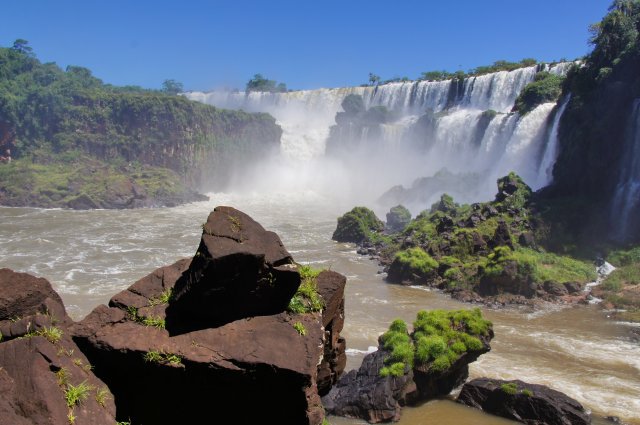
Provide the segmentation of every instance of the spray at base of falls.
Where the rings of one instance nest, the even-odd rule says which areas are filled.
[[[312,185],[330,188],[331,193],[340,192],[355,203],[372,203],[389,188],[398,184],[409,185],[418,178],[432,175],[444,168],[454,173],[476,173],[480,176],[476,186],[459,195],[458,202],[472,202],[490,199],[495,193],[495,179],[515,170],[535,190],[550,182],[549,170],[555,158],[555,149],[548,148],[557,132],[549,131],[549,123],[555,104],[542,104],[524,116],[511,112],[519,94],[541,69],[563,76],[573,63],[562,63],[554,66],[541,65],[466,78],[435,82],[424,81],[391,83],[373,87],[359,87],[309,90],[280,93],[252,92],[234,92],[186,93],[188,98],[220,107],[272,114],[283,129],[280,158],[276,160],[279,168],[305,163],[307,169],[324,170],[312,176],[299,178],[291,173],[294,180],[277,182],[299,187],[301,181],[309,181]],[[343,100],[347,95],[360,95],[366,108],[384,106],[396,119],[381,125],[381,143],[373,143],[368,127],[352,137],[359,139],[358,148],[331,160],[324,155],[327,139]],[[426,135],[415,130],[425,112],[433,117]],[[274,173],[261,173],[260,181],[269,180]],[[565,108],[558,108],[553,121],[558,121]]]

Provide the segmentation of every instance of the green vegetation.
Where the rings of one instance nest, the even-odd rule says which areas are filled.
[[[12,162],[0,164],[0,190],[3,194],[3,204],[14,206],[31,205],[50,207],[121,207],[123,192],[146,199],[162,196],[187,195],[186,182],[197,184],[203,170],[215,174],[230,166],[229,160],[238,156],[264,152],[263,147],[256,147],[252,141],[259,134],[276,144],[281,132],[269,115],[222,110],[174,95],[180,84],[167,79],[163,92],[132,87],[115,87],[103,83],[86,68],[70,66],[63,70],[54,63],[41,63],[35,56],[25,40],[17,40],[12,48],[0,48],[0,156],[10,149]],[[116,191],[111,200],[102,199],[111,190]]]
[[[397,253],[394,259],[394,266],[400,270],[396,271],[404,276],[416,275],[420,277],[425,277],[437,270],[439,265],[437,261],[432,258],[422,249],[418,247],[414,247]]]
[[[155,327],[161,329],[165,329],[165,319],[155,316],[151,315],[143,318],[141,323],[142,323],[146,326]]]
[[[400,319],[393,320],[387,331],[380,338],[383,348],[391,353],[385,360],[385,365],[380,371],[380,376],[403,376],[406,366],[426,368],[430,371],[438,373],[445,371],[466,352],[483,350],[484,345],[481,339],[490,335],[493,323],[482,318],[481,310],[477,309],[469,310],[445,311],[443,310],[419,311],[413,326],[413,333],[409,334],[406,323]]]
[[[44,327],[35,332],[36,335],[45,337],[50,343],[54,344],[60,341],[63,334],[62,330],[54,326],[49,327]]]
[[[493,294],[504,292],[530,297],[535,295],[531,285],[538,287],[549,281],[561,284],[571,282],[586,283],[596,279],[595,267],[587,262],[545,251],[535,243],[534,235],[536,230],[544,228],[544,222],[535,206],[531,202],[533,195],[531,189],[514,172],[497,180],[498,192],[494,201],[469,205],[458,205],[450,195],[445,194],[427,210],[422,212],[399,233],[386,237],[393,242],[387,246],[396,250],[382,251],[390,263],[386,280],[399,283],[412,282],[434,286],[453,292],[461,290],[480,292],[481,282],[485,282],[484,293]],[[493,292],[487,285],[499,280],[502,286]],[[408,248],[402,244],[407,240],[412,241]]]
[[[105,407],[107,399],[110,398],[110,393],[107,387],[104,387],[96,389],[95,395],[95,399],[98,404],[103,407]]]
[[[144,316],[139,315],[139,312],[137,308],[132,306],[128,306],[126,310],[128,315],[130,319],[138,323],[151,327],[155,327],[161,329],[165,329],[165,319],[157,316],[152,315]]]
[[[293,328],[297,331],[299,335],[304,336],[305,336],[307,332],[305,327],[302,323],[298,321],[293,324]]]
[[[172,300],[173,294],[173,288],[169,288],[165,290],[158,296],[153,298],[152,297],[149,301],[149,306],[153,306],[167,304]]]
[[[560,96],[562,92],[562,84],[565,78],[563,76],[552,74],[545,71],[537,73],[533,82],[529,83],[522,91],[518,97],[515,103],[514,109],[518,111],[523,115],[531,111],[540,104],[550,102],[555,102]]]
[[[524,395],[528,397],[532,397],[533,396],[533,392],[531,390],[527,389],[524,389],[520,392]]]
[[[411,220],[411,214],[409,210],[405,207],[401,205],[396,206],[391,208],[389,212],[386,215],[386,221],[387,219],[386,227],[390,230],[388,231],[397,232],[402,231],[409,223]]]
[[[89,394],[93,389],[93,386],[88,385],[86,381],[84,381],[76,386],[71,384],[67,384],[64,391],[65,395],[65,399],[68,407],[71,408],[75,406],[80,404],[88,398]]]
[[[517,392],[517,387],[516,383],[505,383],[501,385],[501,390],[505,393],[511,395],[515,395]]]
[[[503,71],[512,71],[521,68],[532,66],[537,64],[537,60],[531,58],[521,59],[521,62],[511,62],[503,60],[499,60],[488,66],[479,66],[466,72],[460,70],[455,72],[449,72],[444,70],[440,71],[441,70],[423,72],[418,79],[420,80],[433,81],[440,81],[454,79],[463,79],[465,78]]]
[[[56,371],[55,373],[58,385],[62,387],[66,387],[69,381],[70,375],[69,371],[65,368],[63,367]]]
[[[384,228],[384,224],[378,219],[373,211],[365,207],[355,207],[350,211],[339,217],[337,227],[333,234],[332,239],[341,242],[348,242],[361,243],[365,241],[371,241],[376,233],[381,232]]]
[[[300,286],[290,301],[287,310],[292,313],[297,314],[301,314],[320,311],[324,308],[324,302],[317,291],[317,278],[321,271],[322,270],[314,269],[307,265],[301,265],[297,267],[301,280]]]
[[[183,366],[182,359],[179,355],[173,353],[169,353],[162,351],[157,351],[153,350],[144,354],[143,358],[146,362],[166,365],[179,366]]]
[[[286,92],[287,90],[285,83],[278,83],[274,80],[270,80],[264,77],[260,74],[255,74],[254,77],[247,82],[245,90],[247,92],[269,92],[273,93],[278,92]]]

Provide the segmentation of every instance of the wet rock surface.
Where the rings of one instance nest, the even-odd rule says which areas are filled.
[[[530,384],[519,380],[507,381],[485,378],[479,378],[466,383],[457,399],[458,402],[496,415],[501,416],[531,425],[545,424],[554,425],[585,425],[591,423],[591,419],[581,404],[563,393],[542,385]]]

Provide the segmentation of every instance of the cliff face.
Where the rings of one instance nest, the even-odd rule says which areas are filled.
[[[245,166],[279,148],[282,131],[269,114],[251,114],[240,111],[228,111],[191,101],[184,97],[137,87],[116,87],[102,83],[85,68],[70,66],[64,71],[52,63],[42,64],[31,52],[15,47],[0,49],[0,204],[16,206],[77,207],[72,199],[85,194],[89,198],[81,207],[121,208],[137,206],[170,205],[195,199],[189,192],[194,189],[221,189],[227,181],[231,170],[238,165]],[[62,175],[78,170],[80,165],[97,161],[95,169],[109,169],[107,173],[78,172],[91,179],[86,185],[53,184],[45,185],[31,184],[38,174],[48,173],[47,182],[60,181]],[[103,194],[92,187],[112,184],[104,175],[121,174],[134,189],[126,191],[124,203],[109,193]],[[157,195],[153,184],[135,179],[134,173],[146,168],[143,172],[163,176],[159,179],[175,187]],[[73,189],[58,196],[47,192],[64,191],[65,186]],[[16,184],[17,180],[26,180],[25,184]]]
[[[582,239],[611,239],[624,242],[640,240],[639,201],[640,194],[634,189],[640,182],[640,170],[636,159],[640,136],[637,123],[638,117],[637,105],[640,98],[640,77],[637,71],[640,67],[640,2],[615,2],[601,22],[595,26],[591,41],[594,47],[582,66],[575,69],[569,74],[564,88],[565,94],[571,94],[571,99],[560,122],[559,135],[559,153],[553,172],[554,179],[552,187],[545,193],[551,199],[569,199],[581,210],[580,214],[565,211],[564,216],[573,216],[566,219],[565,227]]]

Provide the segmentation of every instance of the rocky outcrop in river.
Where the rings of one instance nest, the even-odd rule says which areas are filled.
[[[110,415],[106,423],[114,424],[115,420],[159,424],[218,422],[255,423],[273,419],[286,423],[319,425],[325,416],[319,395],[326,393],[345,368],[345,340],[340,335],[344,321],[344,276],[328,271],[313,273],[295,263],[276,234],[267,231],[247,215],[228,207],[217,207],[203,226],[203,236],[196,255],[155,271],[112,298],[108,306],[100,305],[80,322],[74,323],[64,314],[64,336],[81,365],[91,365],[86,377],[78,373],[93,388],[108,386],[109,405],[103,411]],[[9,388],[5,393],[21,396],[4,398],[0,408],[31,421],[31,413],[21,413],[19,403],[39,398],[44,387],[15,393],[8,385],[12,383],[0,372],[0,390]],[[65,311],[56,293],[39,296],[49,311]],[[17,313],[12,311],[2,315],[2,336],[15,339],[15,324],[3,320]],[[0,350],[30,341],[49,344],[44,338],[37,336],[29,340],[3,341]],[[15,380],[7,366],[17,361],[13,350],[0,357],[0,364]],[[46,374],[55,386],[58,367],[44,364]],[[59,353],[51,351],[41,355],[48,359],[66,358],[64,343]],[[33,301],[18,303],[8,296],[0,300],[0,305],[34,305]],[[87,399],[76,402],[83,414],[96,403]],[[21,355],[19,361],[28,366],[36,361]],[[59,400],[64,408],[65,399],[60,394]],[[66,407],[64,419],[52,423],[66,423]],[[32,300],[28,291],[22,298]],[[22,285],[21,291],[32,286]]]
[[[518,380],[508,381],[485,378],[479,378],[466,383],[457,399],[460,403],[483,410],[489,413],[504,417],[531,425],[543,424],[552,425],[587,425],[591,423],[591,418],[580,403],[564,394],[542,385],[530,384]]]

